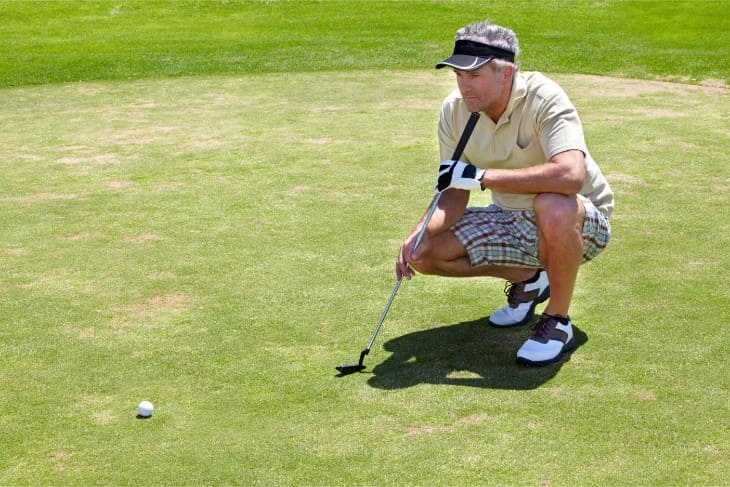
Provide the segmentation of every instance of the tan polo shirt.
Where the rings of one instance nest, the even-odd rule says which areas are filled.
[[[539,72],[518,72],[513,80],[512,91],[507,109],[496,124],[487,116],[481,117],[460,159],[481,168],[520,168],[542,164],[556,154],[573,149],[582,151],[585,155],[586,177],[580,193],[589,198],[606,217],[610,217],[613,207],[613,194],[605,178],[587,149],[580,119],[576,110],[560,86]],[[438,130],[441,161],[450,159],[470,114],[457,88],[445,100],[442,106]],[[492,191],[493,202],[506,209],[532,209],[535,194],[517,194]]]

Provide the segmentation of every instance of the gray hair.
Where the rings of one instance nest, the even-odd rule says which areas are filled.
[[[492,23],[488,20],[481,22],[474,22],[458,30],[455,37],[455,41],[462,40],[468,40],[486,44],[513,52],[515,55],[519,54],[519,42],[516,35],[512,30]],[[516,72],[519,68],[519,63],[511,63],[505,60],[499,59],[495,59],[490,63],[500,69],[506,66],[513,66]]]

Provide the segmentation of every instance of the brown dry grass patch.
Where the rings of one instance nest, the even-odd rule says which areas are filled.
[[[123,243],[137,245],[143,244],[148,242],[162,240],[163,238],[153,234],[142,234],[137,236],[124,238],[122,241]]]

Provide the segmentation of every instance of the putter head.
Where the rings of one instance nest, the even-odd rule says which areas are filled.
[[[342,376],[351,374],[357,372],[361,371],[366,368],[366,366],[358,363],[354,364],[348,364],[344,365],[336,366],[336,370],[339,371]]]
[[[369,354],[370,348],[369,346],[360,353],[359,362],[354,364],[349,364],[337,366],[336,369],[340,372],[340,376],[345,376],[357,372],[361,371],[367,367],[363,364],[365,356]]]

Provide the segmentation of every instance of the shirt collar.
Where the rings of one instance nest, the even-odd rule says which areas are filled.
[[[509,100],[508,105],[501,117],[499,122],[508,122],[516,104],[526,96],[527,92],[527,84],[520,71],[517,71],[513,77],[512,87]]]

